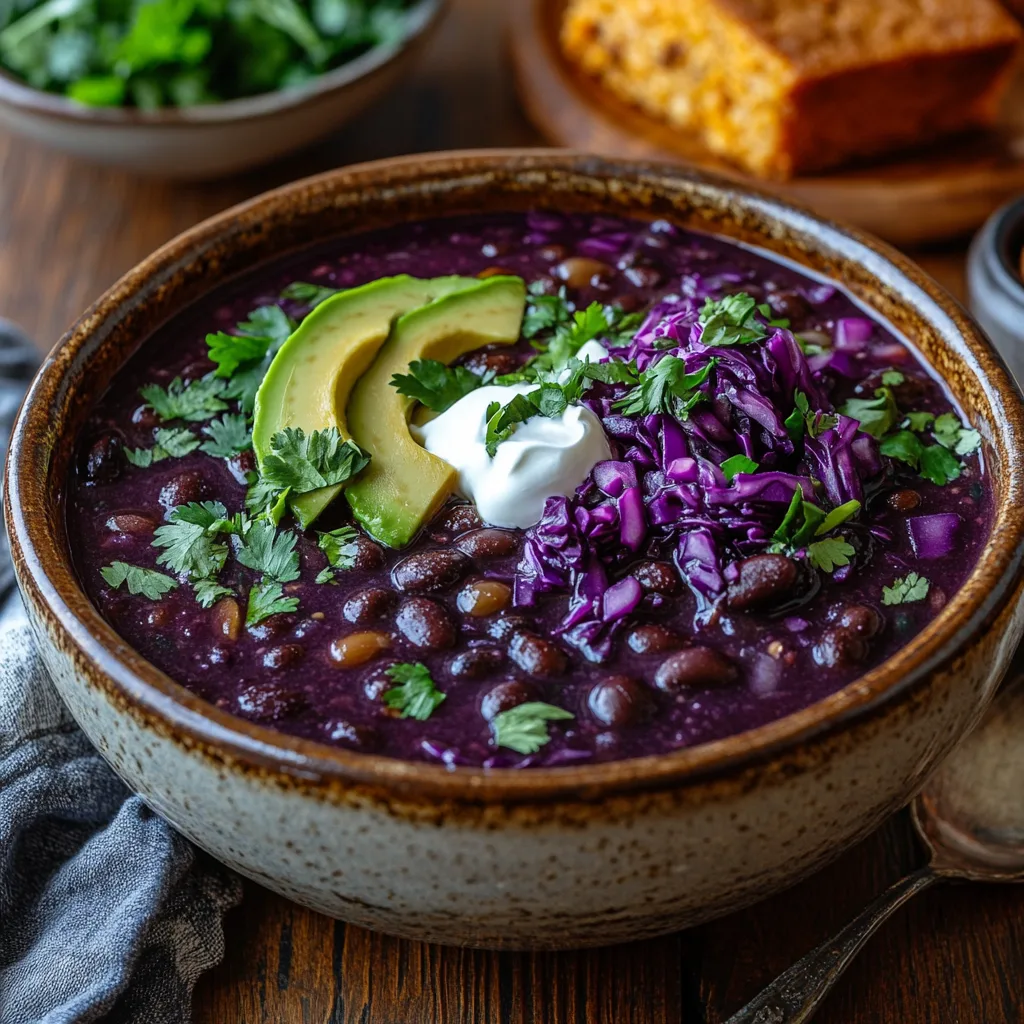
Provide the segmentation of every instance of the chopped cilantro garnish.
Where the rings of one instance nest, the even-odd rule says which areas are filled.
[[[720,347],[757,342],[767,338],[767,326],[759,317],[767,320],[770,310],[765,306],[759,307],[754,297],[742,292],[717,300],[707,298],[699,316],[699,322],[702,328],[701,341],[705,346]]]
[[[233,596],[233,590],[211,579],[201,579],[191,582],[197,602],[202,608],[209,608],[223,597]]]
[[[345,571],[354,568],[358,549],[356,542],[359,533],[351,526],[344,526],[328,532],[318,532],[318,545],[327,558],[329,564],[316,578],[316,583],[335,583],[336,570]]]
[[[272,615],[276,614],[293,612],[298,608],[299,602],[297,597],[283,597],[283,589],[280,583],[264,580],[251,587],[248,597],[246,616],[246,624],[251,626],[257,624]]]
[[[741,473],[746,474],[751,474],[756,472],[758,468],[758,463],[744,455],[735,455],[723,461],[720,467],[728,482],[732,482],[736,475]]]
[[[835,568],[848,565],[850,557],[855,554],[855,549],[841,536],[813,541],[807,547],[808,557],[812,565],[826,573],[832,573]]]
[[[883,587],[883,604],[888,606],[923,601],[928,595],[931,581],[915,572],[910,572],[905,577],[895,580],[891,587]]]
[[[882,386],[895,387],[902,385],[906,379],[903,373],[899,371],[890,369],[883,372],[881,379]]]
[[[151,600],[157,600],[178,586],[177,581],[161,572],[115,560],[111,565],[101,568],[100,573],[110,587],[117,589],[126,584],[130,594],[143,596]]]
[[[797,390],[794,394],[794,409],[784,421],[784,425],[791,439],[795,442],[801,441],[805,433],[814,438],[837,425],[839,419],[834,414],[811,410],[807,396],[804,392]]]
[[[781,523],[774,533],[772,539],[778,547],[799,550],[815,536],[818,528],[827,518],[826,513],[816,505],[804,500],[802,487],[797,487]]]
[[[548,722],[571,720],[576,716],[564,709],[544,702],[528,702],[496,714],[492,722],[495,746],[508,748],[521,754],[534,754],[549,742]]]
[[[907,414],[904,424],[911,430],[920,433],[924,433],[935,420],[934,414],[927,412],[911,412]]]
[[[281,293],[281,298],[299,302],[312,309],[339,292],[337,288],[307,282],[297,281],[288,285]]]
[[[555,371],[562,369],[584,344],[608,333],[611,325],[605,308],[596,302],[591,304],[584,310],[575,312],[569,322],[559,327],[546,345],[535,342],[535,346],[543,351],[531,361],[531,367],[538,371],[550,370]]]
[[[493,378],[493,374],[481,376],[462,366],[450,367],[437,360],[425,359],[410,362],[408,374],[394,374],[390,383],[402,394],[437,412],[444,412],[463,397],[487,383]]]
[[[841,408],[842,414],[858,421],[861,430],[877,439],[881,439],[886,434],[900,421],[901,416],[891,389],[886,385],[875,390],[874,397],[870,399],[858,398],[848,399]]]
[[[218,502],[204,502],[179,506],[171,512],[168,524],[158,527],[154,534],[153,547],[165,549],[158,555],[157,563],[194,579],[210,579],[218,574],[224,566],[228,552],[227,545],[216,540],[217,526],[226,518],[226,509]]]
[[[687,374],[684,360],[674,355],[666,355],[646,369],[639,377],[639,383],[620,400],[615,403],[615,408],[628,416],[642,416],[659,413],[672,415],[679,419],[685,419],[692,408],[708,396],[701,390],[716,363],[716,359],[711,359],[698,371]]]
[[[162,421],[180,419],[188,421],[201,421],[209,419],[216,413],[228,409],[224,401],[225,383],[209,375],[186,384],[179,378],[175,378],[165,389],[153,383],[139,389],[139,394]]]
[[[940,486],[958,478],[961,474],[961,464],[954,454],[940,445],[925,445],[916,434],[908,430],[901,430],[884,437],[880,445],[880,450],[883,455],[904,462],[919,472],[921,476]]]
[[[203,427],[203,432],[209,439],[200,446],[202,451],[214,456],[228,459],[249,449],[252,445],[251,434],[244,415],[227,413],[218,419],[212,420]]]
[[[369,457],[351,440],[343,441],[337,427],[332,427],[322,431],[314,431],[308,436],[299,428],[288,428],[272,436],[269,451],[263,460],[261,475],[266,484],[280,490],[288,488],[295,493],[300,494],[345,482],[364,468],[369,462]]]
[[[132,465],[144,468],[168,458],[180,458],[200,447],[200,440],[187,428],[159,428],[155,431],[153,448],[144,449],[125,449],[125,456]]]
[[[591,303],[585,310],[571,311],[563,289],[555,296],[537,295],[533,285],[521,333],[524,337],[536,339],[533,343],[539,354],[525,368],[524,377],[536,376],[538,372],[562,370],[588,340],[600,339],[612,347],[620,347],[629,343],[642,320],[642,314],[626,314],[616,306],[604,307],[599,303]],[[550,337],[542,339],[537,336],[549,333]]]
[[[556,295],[546,295],[540,289],[545,285],[542,280],[529,285],[528,302],[521,329],[523,337],[530,339],[544,332],[553,331],[570,323],[572,319],[572,314],[567,301],[565,288],[563,286]]]
[[[957,416],[951,412],[940,415],[936,418],[932,427],[932,431],[936,441],[945,448],[960,456],[967,456],[977,451],[980,447],[981,439],[978,431],[971,429],[965,428]]]
[[[236,326],[236,334],[221,332],[207,335],[208,356],[217,366],[215,373],[216,378],[229,378],[223,392],[223,397],[238,400],[244,413],[252,413],[256,393],[276,352],[295,329],[296,323],[277,305],[258,307],[249,314],[249,318]]]
[[[402,718],[413,718],[419,721],[426,721],[442,702],[446,699],[446,695],[438,690],[427,667],[421,663],[401,663],[391,666],[387,671],[387,675],[399,685],[386,691],[384,697],[386,705],[393,710],[399,711]]]
[[[237,550],[237,561],[276,582],[285,583],[299,579],[299,556],[295,550],[296,535],[289,531],[279,533],[273,524],[266,520],[256,520],[248,529]]]
[[[517,394],[504,407],[498,402],[490,402],[485,412],[486,424],[485,442],[487,454],[493,458],[497,453],[498,445],[512,436],[518,424],[540,414],[539,408],[524,394]]]

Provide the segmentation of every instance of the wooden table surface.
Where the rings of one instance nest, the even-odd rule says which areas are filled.
[[[201,1024],[324,1024],[534,1024],[713,1024],[726,1018],[773,976],[836,929],[883,887],[922,860],[904,813],[826,870],[791,891],[729,918],[662,940],[591,952],[555,954],[496,954],[429,947],[372,934],[306,911],[253,885],[226,923],[228,953],[225,962],[201,981],[195,996],[195,1020]],[[501,0],[454,0],[451,15],[415,74],[402,88],[316,150],[245,177],[208,185],[181,185],[139,180],[108,170],[76,164],[30,144],[0,135],[0,315],[19,321],[47,349],[76,315],[126,269],[174,234],[215,211],[281,182],[336,165],[407,152],[475,146],[534,145],[540,142],[517,109],[501,44]],[[1024,888],[948,886],[929,891],[902,911],[864,951],[818,1017],[822,1024],[994,1024],[1024,1021]],[[954,291],[962,292],[963,244],[915,256]]]

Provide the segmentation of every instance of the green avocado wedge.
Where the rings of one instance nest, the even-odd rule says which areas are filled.
[[[433,359],[446,363],[487,344],[513,344],[518,340],[525,307],[526,289],[522,278],[497,275],[400,316],[370,369],[363,375],[353,389],[345,415],[352,438],[371,455],[370,466],[346,487],[346,497],[356,518],[376,540],[396,549],[408,545],[421,527],[453,492],[456,480],[455,469],[420,446],[409,433],[409,419],[415,403],[390,385],[393,374],[406,373],[412,360]]]
[[[336,426],[344,440],[350,437],[344,415],[352,388],[372,364],[398,316],[441,297],[480,284],[477,278],[453,276],[427,279],[401,275],[375,281],[334,295],[310,313],[282,346],[272,362],[256,396],[252,446],[261,467],[273,436],[286,428],[301,428],[306,434]],[[303,530],[309,527],[345,486],[337,485],[293,497],[289,505]]]

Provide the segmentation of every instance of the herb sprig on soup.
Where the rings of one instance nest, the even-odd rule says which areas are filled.
[[[934,617],[972,568],[992,518],[979,436],[907,346],[838,289],[731,243],[657,223],[538,213],[426,222],[349,239],[222,290],[159,331],[121,373],[91,418],[70,492],[69,521],[79,572],[99,608],[132,646],[198,695],[242,717],[337,746],[448,765],[549,766],[666,752],[753,728],[819,700],[894,653]]]

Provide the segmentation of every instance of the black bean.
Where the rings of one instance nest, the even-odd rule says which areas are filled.
[[[384,549],[380,545],[360,533],[345,549],[352,557],[353,562],[352,567],[357,570],[368,571],[381,567],[384,563],[385,557]]]
[[[435,527],[455,535],[459,535],[468,531],[481,527],[482,523],[473,504],[460,504],[446,509],[441,512],[434,523]]]
[[[106,528],[112,532],[138,536],[142,536],[154,533],[157,524],[150,516],[129,512],[113,514],[106,521]]]
[[[512,352],[497,350],[490,351],[482,350],[474,353],[467,358],[464,363],[465,367],[475,374],[482,376],[488,373],[496,375],[502,375],[516,372],[520,368],[521,358]]]
[[[381,737],[377,730],[371,726],[354,723],[341,719],[332,719],[324,723],[324,733],[329,741],[339,746],[361,752],[367,752],[375,750],[380,745]]]
[[[908,512],[917,508],[921,503],[921,496],[917,491],[910,489],[903,489],[890,494],[886,500],[888,505],[894,510],[900,512]]]
[[[410,555],[394,566],[391,575],[394,586],[400,591],[407,593],[422,593],[447,587],[457,582],[468,568],[468,561],[461,552],[450,549],[435,549]]]
[[[565,671],[567,664],[566,655],[552,642],[539,636],[524,631],[514,634],[509,646],[509,657],[519,668],[531,675],[539,677],[548,677],[560,674]]]
[[[528,682],[517,680],[510,680],[499,683],[486,692],[481,701],[481,715],[488,722],[493,720],[496,715],[519,705],[541,699],[541,695],[534,685]]]
[[[507,556],[515,552],[519,548],[520,535],[512,531],[493,528],[482,528],[463,534],[456,542],[456,547],[465,554],[476,559]]]
[[[406,600],[400,607],[396,617],[396,625],[403,638],[416,647],[429,650],[440,650],[454,646],[457,636],[457,629],[444,606],[428,598],[416,597]]]
[[[565,246],[558,244],[551,244],[540,247],[537,251],[537,255],[542,259],[551,263],[558,262],[566,258],[568,251]]]
[[[348,597],[342,609],[342,614],[347,621],[355,625],[363,625],[383,619],[397,604],[397,595],[391,591],[375,587],[371,587],[356,592]]]
[[[247,718],[263,721],[277,721],[285,717],[292,716],[304,708],[306,702],[302,694],[294,690],[282,688],[280,684],[267,680],[252,682],[236,697],[237,712]]]
[[[676,593],[680,587],[680,580],[678,572],[671,563],[660,561],[650,561],[640,563],[631,570],[631,575],[638,580],[645,591],[669,595]]]
[[[768,302],[775,317],[789,320],[795,323],[803,322],[812,312],[810,304],[797,292],[790,290],[780,290],[769,294]]]
[[[270,648],[263,656],[262,663],[265,668],[272,671],[278,671],[292,666],[301,661],[305,653],[304,649],[300,644],[287,643]]]
[[[148,404],[144,404],[137,407],[133,412],[131,418],[132,423],[144,428],[155,428],[160,422],[158,417],[153,409]]]
[[[656,654],[679,649],[684,643],[680,636],[664,626],[656,624],[645,624],[636,627],[629,635],[627,643],[633,652],[640,655]]]
[[[851,630],[859,636],[871,638],[880,632],[884,623],[881,614],[870,606],[859,604],[852,604],[843,607],[839,612],[838,619],[840,627]]]
[[[493,640],[504,641],[510,640],[516,632],[532,630],[534,625],[532,621],[524,616],[512,614],[504,616],[489,623],[487,627],[487,633]]]
[[[168,512],[181,505],[199,501],[206,496],[207,487],[203,476],[197,471],[190,470],[182,472],[171,478],[162,488],[159,495],[159,501],[162,507]]]
[[[449,664],[448,669],[451,675],[457,678],[478,680],[491,675],[498,670],[505,660],[504,652],[493,648],[472,648],[455,656]]]
[[[616,675],[600,681],[591,688],[588,697],[588,708],[595,719],[602,725],[619,728],[635,724],[647,717],[652,707],[651,695],[645,686],[636,680],[626,676]]]
[[[630,283],[639,288],[655,288],[663,281],[663,274],[655,267],[648,265],[635,265],[625,270],[624,275]]]
[[[759,607],[778,601],[787,594],[797,582],[799,571],[795,562],[781,554],[762,554],[737,563],[738,577],[729,584],[727,600],[730,608],[741,611]]]
[[[671,655],[659,666],[653,682],[657,688],[667,692],[676,692],[687,687],[697,687],[733,683],[737,677],[737,668],[726,656],[711,648],[700,646],[694,646]]]
[[[614,276],[615,271],[606,263],[587,257],[570,257],[563,260],[553,268],[552,273],[556,278],[564,282],[571,288],[583,288],[589,285],[594,285],[603,283]]]
[[[399,685],[387,674],[395,663],[390,662],[386,664],[377,664],[365,677],[362,684],[364,696],[369,700],[375,703],[382,703],[387,691]]]
[[[812,649],[812,655],[816,663],[824,667],[849,667],[859,664],[867,658],[870,648],[868,640],[858,634],[855,630],[844,627],[837,627],[825,631]]]
[[[120,476],[124,463],[122,439],[115,432],[107,432],[98,437],[89,448],[83,469],[86,480],[95,483],[110,483]]]
[[[927,601],[929,609],[935,614],[941,611],[947,602],[948,598],[945,592],[942,588],[932,585],[929,590]]]
[[[289,614],[281,613],[272,615],[258,623],[246,627],[248,633],[256,640],[262,642],[289,631],[294,627],[295,617]]]

